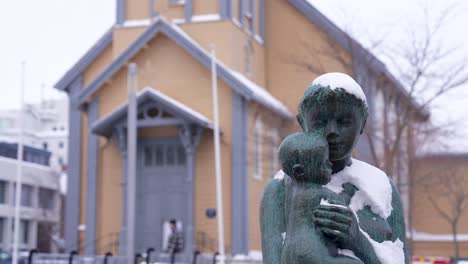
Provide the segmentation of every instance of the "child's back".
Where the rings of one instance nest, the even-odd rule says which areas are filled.
[[[304,263],[311,264],[315,263],[326,264],[357,264],[362,262],[358,260],[343,256],[338,254],[338,248],[333,242],[328,240],[315,226],[313,212],[322,202],[332,200],[336,202],[342,202],[339,195],[322,186],[330,181],[331,173],[331,164],[328,160],[328,145],[325,139],[317,135],[306,133],[297,133],[287,137],[281,144],[279,154],[281,163],[283,167],[283,171],[291,177],[285,177],[286,193],[285,202],[286,222],[286,234],[281,256],[281,263]]]

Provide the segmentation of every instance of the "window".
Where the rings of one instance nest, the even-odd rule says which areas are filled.
[[[155,160],[155,165],[160,166],[162,166],[164,162],[164,150],[162,145],[156,145],[155,152],[156,159]]]
[[[43,144],[42,145],[44,150],[47,150],[48,148],[48,143],[47,142],[43,142]]]
[[[20,220],[19,236],[19,240],[20,244],[28,244],[29,240],[29,229],[30,221],[26,220]]]
[[[64,144],[61,140],[59,143],[59,147],[61,150],[64,146]]]
[[[185,149],[180,145],[169,145],[157,144],[155,145],[151,145],[144,147],[143,162],[145,167],[160,166],[175,166],[184,165],[186,162],[186,158]]]
[[[30,207],[32,207],[33,203],[32,204],[33,198],[33,187],[29,185],[22,185],[21,204],[21,206]]]
[[[278,156],[278,143],[279,139],[278,132],[275,128],[270,134],[270,175],[273,176],[275,175],[278,169],[278,161],[279,163]]]
[[[255,123],[254,138],[254,178],[261,180],[262,178],[262,148],[263,134],[262,136],[263,130],[263,125],[261,120],[258,116]]]
[[[150,146],[148,146],[144,148],[144,162],[145,166],[152,166],[153,155],[151,154],[153,154],[152,149]]]
[[[0,180],[0,204],[5,204],[6,202],[6,196],[7,192],[6,188],[7,186],[7,182],[5,181]]]
[[[33,188],[31,185],[23,184],[21,186],[21,206],[28,207],[32,207],[33,205]],[[12,199],[13,203],[11,204],[15,205],[16,199],[16,183],[12,185],[14,189],[13,190],[13,195]]]
[[[28,244],[29,240],[30,226],[30,221],[21,219],[19,225],[19,243],[23,245]],[[14,229],[15,221],[12,219],[14,221],[11,221],[11,232],[13,235]],[[11,240],[13,243],[13,236],[11,236]]]
[[[55,194],[54,190],[45,188],[39,188],[39,207],[42,209],[54,210],[55,198]]]
[[[179,146],[177,150],[177,156],[178,164],[181,165],[185,164],[186,160],[186,156],[185,149],[181,146]]]
[[[175,154],[174,147],[170,146],[169,145],[166,149],[166,164],[169,165],[174,165],[175,163]]]

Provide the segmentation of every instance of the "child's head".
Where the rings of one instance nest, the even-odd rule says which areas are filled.
[[[330,181],[331,173],[331,164],[328,158],[328,143],[324,137],[317,133],[311,133],[303,132],[290,135],[284,139],[279,148],[279,159],[285,173],[297,180],[317,183],[318,184],[326,184]]]

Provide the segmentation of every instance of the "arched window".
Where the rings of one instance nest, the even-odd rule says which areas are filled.
[[[262,179],[262,156],[263,126],[262,122],[259,116],[256,120],[255,122],[254,139],[254,178],[260,180]]]

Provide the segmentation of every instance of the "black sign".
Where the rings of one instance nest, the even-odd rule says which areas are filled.
[[[212,218],[216,217],[216,209],[212,208],[208,208],[207,210],[206,208],[206,215],[208,218]]]

